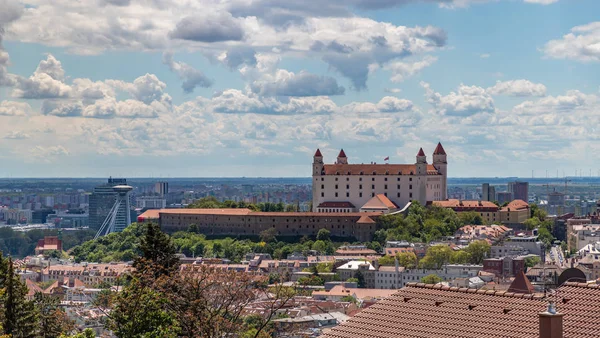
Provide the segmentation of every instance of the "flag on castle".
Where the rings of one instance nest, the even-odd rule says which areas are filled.
[[[384,161],[389,161],[389,156],[385,158]]]

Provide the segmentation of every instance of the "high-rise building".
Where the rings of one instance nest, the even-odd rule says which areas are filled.
[[[518,199],[527,202],[529,201],[529,183],[527,182],[516,181],[514,182],[509,182],[508,185],[508,192],[512,192],[513,199]]]
[[[497,192],[496,195],[496,200],[500,206],[506,203],[509,203],[513,200],[513,196],[511,192]]]
[[[481,200],[484,201],[496,201],[496,197],[495,188],[494,186],[490,186],[489,183],[483,183],[482,186],[482,193]]]
[[[375,196],[381,194],[401,208],[411,201],[418,201],[423,204],[429,201],[445,200],[447,196],[447,154],[439,142],[433,154],[433,164],[428,164],[425,153],[422,148],[418,151],[415,164],[349,164],[346,154],[341,150],[334,164],[325,164],[321,153],[318,148],[313,158],[312,184],[313,202],[313,211],[317,211],[325,206],[335,205],[334,209],[348,209],[356,211]]]
[[[126,179],[116,178],[109,178],[108,183],[95,187],[89,198],[89,227],[92,229],[99,229],[106,218],[108,216],[111,209],[115,203],[117,196],[117,192],[112,188],[115,186],[122,185],[126,185],[127,183]]]
[[[160,196],[164,196],[168,194],[169,191],[168,182],[158,182],[156,183],[155,184],[155,193],[159,194]]]

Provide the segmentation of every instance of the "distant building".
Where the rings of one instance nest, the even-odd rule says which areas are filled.
[[[54,236],[45,236],[44,239],[39,239],[35,249],[35,253],[36,255],[43,254],[49,251],[62,251],[62,242],[58,237]]]
[[[126,185],[127,183],[126,179],[118,178],[109,178],[108,183],[95,187],[89,198],[89,227],[92,229],[99,229],[107,217],[116,200],[118,194],[114,191],[113,187],[119,185]]]
[[[168,182],[158,182],[156,183],[155,184],[155,193],[159,194],[161,196],[166,196],[169,192],[169,186]]]
[[[561,206],[561,207],[565,205],[565,195],[562,193],[554,191],[554,192],[548,194],[548,205],[551,206]]]
[[[495,186],[490,186],[489,183],[483,183],[482,186],[482,193],[481,200],[484,201],[490,201],[492,202],[496,200]]]
[[[341,150],[334,164],[325,164],[321,152],[317,149],[313,159],[312,181],[313,209],[316,212],[325,208],[330,203],[344,203],[360,208],[378,194],[384,195],[397,206],[403,207],[411,201],[415,200],[424,204],[428,201],[443,200],[447,199],[447,157],[442,145],[438,144],[433,154],[433,163],[429,165],[423,148],[418,151],[415,164],[375,164],[350,164],[344,150]]]
[[[143,196],[141,197],[137,197],[136,200],[136,207],[142,209],[161,209],[166,208],[166,199],[161,196],[160,197],[154,196]]]
[[[32,222],[32,210],[24,209],[26,210],[20,209],[2,209],[3,217],[4,221],[8,224],[26,224]]]
[[[522,200],[528,202],[529,200],[529,183],[527,182],[516,181],[514,182],[509,182],[508,185],[508,192],[512,192],[513,199],[517,199]]]
[[[525,265],[524,258],[520,257],[500,257],[496,258],[490,258],[484,259],[483,266],[483,271],[488,272],[494,273],[498,277],[509,277],[516,276],[524,271]]]
[[[511,192],[497,192],[496,195],[496,201],[501,205],[511,202],[513,200],[513,196]]]

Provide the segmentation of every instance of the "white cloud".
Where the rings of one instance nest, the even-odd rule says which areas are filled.
[[[589,24],[575,27],[571,29],[571,33],[565,35],[560,39],[549,41],[542,49],[546,56],[561,59],[569,59],[586,62],[595,61],[600,61],[600,22],[594,22]]]
[[[495,112],[494,102],[492,97],[487,93],[485,89],[477,86],[468,86],[461,84],[456,92],[451,92],[445,96],[435,92],[428,83],[421,82],[421,86],[425,89],[427,101],[432,105],[438,114],[452,116],[470,116],[479,113],[491,113]]]
[[[524,0],[524,2],[529,3],[539,4],[546,5],[552,4],[557,2],[560,0]]]
[[[23,102],[11,101],[0,101],[0,116],[23,116],[30,115],[32,110],[31,106],[27,103]]]
[[[413,76],[418,73],[423,69],[430,66],[437,61],[437,57],[427,56],[420,60],[415,62],[391,61],[386,64],[383,68],[391,72],[392,73],[391,80],[393,82],[402,82],[407,78]]]
[[[210,79],[200,71],[185,63],[181,62],[177,62],[173,60],[173,53],[163,53],[163,63],[165,64],[183,80],[182,89],[187,93],[191,93],[197,87],[209,88],[214,82]]]
[[[398,88],[385,88],[384,91],[388,93],[397,94],[398,94],[402,92],[402,89]]]
[[[3,137],[5,138],[3,139],[20,140],[29,139],[31,136],[28,134],[21,131],[12,131]]]
[[[32,76],[25,78],[19,76],[15,77],[16,86],[11,96],[18,98],[31,99],[66,98],[71,97],[72,91],[71,87],[63,82],[64,78],[64,71],[60,62],[49,54],[46,59],[41,61]]]
[[[493,95],[505,95],[522,97],[523,96],[546,96],[546,87],[542,84],[537,84],[527,80],[521,79],[520,80],[498,81],[494,86],[487,88],[487,92]]]
[[[331,77],[321,76],[302,71],[297,74],[279,68],[274,74],[265,74],[259,79],[255,81],[251,84],[251,89],[255,94],[267,96],[320,96],[343,95],[345,91],[344,87],[338,85],[337,80]]]
[[[486,59],[491,57],[491,54],[486,53],[478,55],[481,57],[479,58]]]

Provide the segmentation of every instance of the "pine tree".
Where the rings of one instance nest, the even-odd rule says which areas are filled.
[[[40,334],[40,338],[54,338],[59,337],[62,333],[71,331],[74,327],[74,323],[68,318],[66,314],[59,306],[60,302],[59,298],[41,293],[36,293],[34,299],[35,305],[39,313]]]
[[[144,236],[141,240],[140,248],[141,252],[141,256],[134,261],[134,266],[138,275],[143,275],[147,272],[151,272],[155,279],[162,276],[170,276],[173,272],[178,270],[180,263],[179,259],[176,255],[177,251],[169,235],[161,231],[160,226],[155,223],[148,223],[146,227],[146,231]]]
[[[27,288],[25,284],[21,282],[18,275],[15,275],[12,260],[9,256],[8,263],[8,267],[5,275],[3,287],[5,291],[3,297],[4,312],[3,325],[4,333],[11,335],[14,338],[33,338],[37,337],[38,319],[36,311],[33,302],[26,299],[27,293]]]

